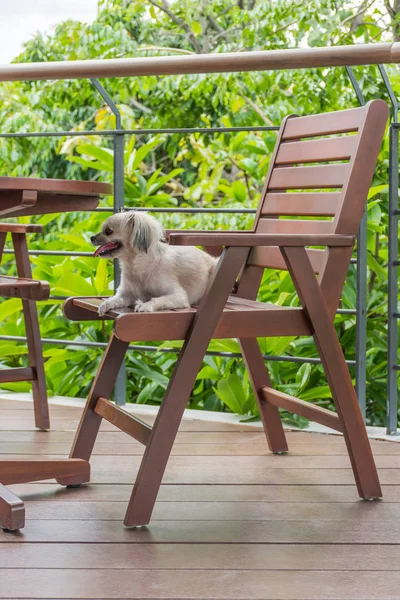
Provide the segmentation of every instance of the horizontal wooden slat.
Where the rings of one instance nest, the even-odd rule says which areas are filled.
[[[251,308],[245,308],[238,310],[224,310],[213,334],[213,338],[217,339],[233,337],[237,338],[273,336],[309,335],[311,331],[310,326],[302,309],[298,308],[281,307],[273,305],[265,305],[265,310],[255,310]],[[115,321],[115,333],[120,340],[126,341],[180,340],[185,339],[195,315],[195,311],[183,310],[166,313],[133,313],[120,315]]]
[[[152,429],[149,425],[106,399],[100,397],[97,402],[95,407],[94,412],[132,437],[142,444],[146,445],[150,436]]]
[[[0,369],[0,383],[8,382],[25,381],[30,381],[36,379],[33,369],[30,367],[18,367],[20,368]]]
[[[0,460],[0,470],[1,482],[6,485],[16,483],[22,483],[28,481],[37,481],[54,478],[71,479],[79,478],[84,482],[90,481],[90,466],[87,461],[79,459],[72,459],[64,460],[36,457],[31,460],[27,456],[26,459],[7,460]],[[31,465],[35,469],[34,474]]]
[[[34,224],[28,224],[26,225],[18,223],[0,223],[0,233],[8,232],[13,233],[43,233],[43,226]]]
[[[291,118],[287,120],[285,129],[282,135],[283,140],[297,139],[357,131],[361,124],[365,116],[365,108],[357,108],[347,110],[310,116]]]
[[[240,234],[226,234],[223,232],[214,232],[206,235],[188,234],[175,234],[171,236],[170,241],[171,245],[194,246],[200,245],[205,246],[213,245],[220,246],[219,245],[240,247],[273,246],[285,247],[316,246],[341,247],[353,247],[356,237],[355,235],[329,234],[309,234],[296,233],[286,234],[282,233],[266,234],[255,232],[247,232]],[[77,299],[71,299],[75,303]]]
[[[27,513],[27,526],[21,535],[14,536],[0,531],[0,544],[13,544],[42,542],[57,543],[125,543],[138,544],[153,543],[239,543],[279,543],[302,544],[312,542],[318,544],[397,544],[400,537],[400,520],[388,520],[374,523],[367,527],[361,526],[355,518],[329,522],[310,518],[302,521],[286,520],[284,516],[284,505],[282,505],[282,521],[223,521],[213,520],[205,521],[200,524],[196,521],[152,521],[151,525],[140,530],[128,529],[118,525],[115,521],[41,520],[30,520]],[[298,600],[298,594],[290,596],[291,600]],[[335,600],[341,599],[343,595],[331,597]],[[392,600],[398,600],[398,588],[396,594]],[[187,599],[188,588],[182,598]],[[389,597],[385,595],[381,598],[385,600]],[[281,583],[284,575],[281,571]],[[63,597],[70,598],[70,594]],[[117,598],[127,597],[122,595]],[[278,595],[274,599],[282,597]]]
[[[316,189],[339,188],[343,186],[349,171],[349,164],[333,164],[327,165],[293,167],[286,167],[274,168],[268,187],[270,190],[303,189]]]
[[[395,571],[389,573],[363,571],[358,576],[353,572],[338,572],[327,569],[313,572],[301,571],[276,570],[255,572],[251,570],[222,570],[218,571],[185,569],[183,564],[180,569],[134,569],[130,570],[108,569],[15,569],[2,571],[2,586],[1,597],[6,600],[13,599],[18,600],[32,598],[32,590],[45,589],[47,599],[92,600],[117,599],[126,598],[128,593],[131,600],[183,599],[198,600],[241,600],[245,599],[264,600],[335,600],[397,600],[400,583],[400,573]]]
[[[29,569],[46,568],[91,569],[95,568],[114,569],[172,569],[181,568],[183,564],[186,569],[228,569],[269,570],[280,569],[284,563],[286,570],[293,569],[299,571],[329,569],[335,571],[339,570],[364,571],[367,564],[373,564],[376,571],[398,570],[400,559],[400,546],[365,546],[355,545],[343,546],[339,553],[337,546],[310,544],[288,546],[284,544],[215,544],[161,544],[156,547],[150,544],[135,545],[127,543],[98,545],[94,552],[89,552],[86,544],[63,544],[59,543],[47,544],[17,544],[14,548],[7,545],[0,546],[0,564],[5,568],[22,568]]]
[[[213,335],[214,338],[261,336],[286,335],[307,335],[311,333],[310,327],[302,309],[282,307],[271,304],[261,304],[256,311],[251,307],[244,305],[234,311],[227,308],[223,312]],[[113,311],[114,312],[106,317],[113,319],[115,314],[119,315],[115,320],[115,332],[118,338],[124,341],[180,340],[185,338],[194,318],[196,312],[194,308],[172,311],[161,311],[153,313],[136,313],[131,309],[121,309]],[[84,310],[87,302],[88,308],[88,314],[93,321],[96,317],[96,306],[91,299],[80,298],[70,301]]]
[[[17,190],[31,190],[53,194],[63,194],[83,196],[86,195],[111,195],[113,188],[111,184],[92,181],[52,179],[30,177],[20,177],[0,176],[0,190],[4,191]]]
[[[319,193],[268,193],[265,198],[261,211],[261,216],[272,215],[297,216],[334,216],[337,210],[340,197],[340,193],[336,192],[323,192]]]
[[[192,433],[193,440],[187,443],[178,441],[173,445],[172,454],[179,456],[268,456],[270,451],[262,434],[255,438],[247,437],[241,438],[239,434],[230,439],[222,433],[206,442],[200,437]],[[54,455],[68,457],[73,439],[73,435],[69,442],[1,442],[2,454],[38,456]],[[121,432],[125,438],[117,442],[101,442],[97,440],[92,455],[123,455],[127,456],[142,455],[144,451],[143,445]],[[290,457],[307,456],[332,456],[336,455],[344,456],[348,453],[344,444],[330,443],[311,445],[304,443],[291,443],[289,438]],[[382,461],[376,457],[385,456],[391,457],[400,455],[400,445],[392,444],[383,444],[379,442],[372,442],[371,447],[378,466],[390,465],[391,461]],[[222,438],[218,441],[218,436]]]
[[[26,278],[21,278],[5,276],[0,276],[0,296],[11,297],[16,298],[38,300],[43,300],[48,299],[50,292],[49,283]]]
[[[274,484],[268,485],[260,482],[256,485],[211,485],[174,485],[162,484],[157,501],[170,502],[180,502],[184,501],[199,502],[203,501],[208,502],[254,502],[285,503],[289,501],[310,504],[315,502],[342,503],[351,502],[358,503],[359,499],[355,485],[311,485],[295,483],[287,485]],[[57,484],[48,482],[19,484],[12,487],[14,493],[26,500],[45,502],[59,499],[65,502],[79,502],[94,501],[99,502],[120,501],[127,502],[131,496],[132,484],[108,485],[99,485],[93,484],[71,491],[62,488]],[[395,485],[383,485],[384,503],[400,503],[400,488]]]
[[[285,262],[279,248],[275,247],[259,247],[253,249],[249,255],[248,264],[252,266],[257,266],[263,268],[269,268],[281,270],[288,270]],[[324,260],[325,250],[307,249],[307,253],[310,259],[310,261],[315,273],[319,273],[322,268]]]
[[[297,164],[331,161],[348,160],[355,149],[357,142],[357,135],[307,141],[300,141],[281,143],[275,162],[276,165]]]
[[[337,415],[328,410],[321,407],[290,396],[286,394],[268,387],[263,387],[260,391],[264,399],[271,404],[288,411],[302,416],[338,431],[342,431],[342,426]]]
[[[249,502],[237,501],[231,502],[223,500],[219,502],[208,501],[157,502],[152,517],[154,521],[195,521],[202,522],[211,520],[226,521],[280,521],[283,517],[282,503],[276,502]],[[288,496],[285,502],[284,513],[284,520],[300,521],[311,519],[329,522],[349,519],[358,521],[360,525],[368,526],[386,521],[391,521],[400,518],[400,503],[377,504],[371,509],[370,505],[364,502],[345,502],[339,503],[325,502],[303,503],[294,501]],[[61,498],[46,501],[26,500],[26,509],[29,520],[85,520],[94,522],[103,520],[122,521],[126,510],[126,501],[99,502],[95,501],[65,501]],[[68,495],[74,495],[73,491]]]
[[[251,460],[246,456],[171,456],[163,480],[165,484],[196,485],[212,484],[225,485],[257,485],[261,483],[273,485],[292,485],[296,484],[309,485],[354,485],[354,478],[347,456],[318,456],[277,456],[272,454],[265,456],[253,456]],[[92,471],[91,482],[95,484],[132,484],[141,461],[141,456],[122,456],[117,459],[113,456],[93,456],[91,460]],[[386,485],[400,485],[400,468],[399,457],[382,458],[381,463],[385,461],[389,468],[383,467],[379,469],[381,482]],[[22,461],[31,457],[7,455],[1,465],[15,459]],[[59,462],[59,457],[49,456],[45,459],[54,459]],[[37,457],[33,459],[37,463]],[[41,462],[42,457],[38,457]]]
[[[257,233],[274,234],[316,234],[329,234],[333,233],[333,222],[330,220],[300,220],[261,218],[257,225]]]

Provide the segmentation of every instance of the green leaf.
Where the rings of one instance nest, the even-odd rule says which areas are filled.
[[[236,200],[240,202],[245,202],[246,198],[247,200],[248,193],[245,184],[241,181],[239,180],[232,183],[232,187],[233,195]]]
[[[22,313],[22,305],[21,300],[16,298],[12,298],[1,302],[0,305],[0,321],[4,321],[6,319],[10,316],[16,313]]]
[[[94,282],[97,294],[101,295],[107,289],[108,285],[108,275],[107,260],[99,260],[98,263],[94,280]]]
[[[247,399],[244,392],[241,378],[237,375],[230,375],[230,376],[219,381],[215,390],[216,393],[222,402],[234,413],[241,414],[246,414],[244,409]]]
[[[79,275],[73,273],[69,273],[59,279],[56,286],[56,291],[63,293],[61,294],[84,296],[89,296],[96,295],[96,290],[94,286],[89,283],[86,279]]]
[[[321,399],[331,398],[332,394],[330,389],[328,385],[323,385],[325,386],[320,386],[314,387],[304,392],[298,394],[299,398],[305,401],[309,401]]]
[[[94,158],[105,167],[109,168],[113,168],[113,152],[108,149],[89,144],[82,144],[76,148],[78,153],[90,156]]]
[[[195,35],[199,35],[202,33],[203,29],[200,23],[196,21],[195,21],[191,24],[191,28],[193,32]]]
[[[302,390],[307,386],[311,376],[311,364],[307,363],[304,363],[297,371],[295,380],[298,385],[297,394],[301,393]]]

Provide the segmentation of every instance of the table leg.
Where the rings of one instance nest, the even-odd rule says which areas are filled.
[[[14,531],[23,528],[25,524],[25,508],[23,502],[14,494],[0,483],[0,527],[7,530]]]
[[[13,460],[0,460],[0,505],[0,527],[6,529],[13,531],[24,527],[25,521],[25,510],[23,502],[9,490],[5,486],[5,484],[13,484],[55,479],[62,485],[78,485],[89,482],[90,478],[90,465],[88,461],[80,459],[73,459],[55,460],[51,459],[25,460],[11,459]]]

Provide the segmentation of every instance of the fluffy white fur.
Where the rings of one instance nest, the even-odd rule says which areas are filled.
[[[148,312],[184,308],[197,304],[203,295],[218,260],[194,247],[171,246],[165,243],[165,233],[161,225],[156,219],[144,212],[132,211],[113,215],[104,222],[101,232],[91,238],[92,244],[106,248],[97,255],[103,258],[118,258],[121,266],[121,283],[115,296],[106,299],[99,308],[99,314],[103,315],[109,310],[132,306],[136,312]],[[114,243],[115,247],[110,249],[110,242]]]

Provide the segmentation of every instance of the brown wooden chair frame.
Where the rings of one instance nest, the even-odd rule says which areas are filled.
[[[70,454],[70,462],[86,469],[103,417],[145,445],[145,451],[128,506],[124,523],[128,526],[137,526],[149,523],[163,475],[189,397],[211,338],[235,337],[239,339],[243,356],[249,373],[269,446],[272,452],[280,453],[289,450],[277,407],[300,414],[342,432],[347,446],[359,494],[363,499],[381,498],[381,490],[373,456],[353,385],[334,326],[334,321],[388,117],[388,105],[376,99],[362,108],[307,117],[286,117],[281,126],[252,232],[170,232],[169,243],[224,248],[215,273],[198,308],[154,313],[135,313],[130,308],[111,311],[101,319],[115,319],[114,329],[90,392]],[[115,381],[131,341],[182,339],[184,343],[153,427],[144,423],[110,401]],[[312,334],[328,380],[336,408],[335,413],[273,390],[256,337]],[[302,307],[278,307],[255,301],[265,267],[289,270]],[[64,315],[73,320],[98,320],[97,310],[101,299],[71,297],[64,305]],[[334,216],[332,221],[295,220],[279,219],[278,216]],[[340,164],[303,166],[308,163],[324,163],[341,160]],[[86,471],[73,479],[77,483],[89,475]],[[338,192],[307,192],[313,190],[338,189]],[[327,137],[340,133],[355,133],[347,136]],[[326,247],[323,251],[307,247]]]
[[[89,460],[102,419],[108,420],[146,446],[124,521],[126,526],[140,526],[149,522],[168,459],[189,397],[211,338],[238,337],[258,404],[268,443],[272,452],[280,453],[288,450],[278,406],[343,432],[360,497],[370,499],[381,497],[381,489],[370,445],[354,388],[334,326],[334,317],[338,306],[388,117],[388,106],[382,100],[374,100],[362,108],[300,118],[294,116],[286,117],[281,126],[252,232],[169,232],[169,244],[224,248],[215,273],[198,309],[136,314],[130,308],[112,311],[103,317],[115,320],[114,329],[90,393],[71,451],[71,458]],[[113,387],[130,341],[183,339],[184,343],[155,422],[152,428],[109,401]],[[335,403],[336,413],[300,400],[273,389],[256,337],[283,335],[313,335]],[[289,270],[302,308],[278,307],[255,302],[265,266]],[[95,318],[100,299],[71,298],[64,305],[65,315],[74,320],[89,320]],[[279,219],[280,215],[331,216],[333,220],[295,220]],[[305,167],[308,163],[327,163],[331,161],[336,163]],[[341,190],[334,192],[314,192],[328,188]],[[323,251],[309,247],[326,247]]]

